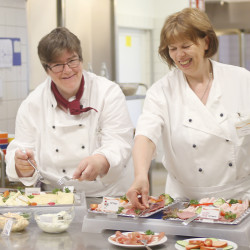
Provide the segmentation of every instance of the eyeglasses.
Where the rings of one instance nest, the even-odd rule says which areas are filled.
[[[78,67],[80,63],[80,59],[78,58],[79,59],[74,59],[67,62],[63,64],[57,64],[51,67],[48,64],[47,66],[52,72],[57,73],[61,72],[65,69],[64,68],[66,64],[69,68],[74,68]]]

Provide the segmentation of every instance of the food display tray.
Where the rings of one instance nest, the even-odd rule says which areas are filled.
[[[106,212],[91,210],[89,207],[88,211],[89,213],[105,215],[111,215],[112,217],[112,214],[125,217],[131,217],[135,218],[136,217],[143,218],[147,218],[155,214],[160,212],[161,211],[177,204],[181,201],[178,200],[176,200],[170,204],[163,207],[159,209],[158,209],[155,211],[140,215],[141,214],[137,215],[127,214],[119,213],[119,214],[108,212]]]
[[[199,218],[199,217],[192,222],[207,223],[219,224],[230,225],[236,225],[238,224],[247,217],[250,213],[250,208],[248,208],[241,216],[232,221],[222,221],[209,219]],[[187,202],[180,202],[169,208],[166,209],[173,209],[178,208],[176,209],[181,209],[185,206],[183,205]],[[181,222],[186,221],[179,218],[168,218],[163,220],[177,221]]]
[[[88,213],[83,217],[82,232],[99,233],[106,230],[134,231],[142,231],[151,230],[155,232],[163,232],[167,235],[210,238],[208,237],[219,238],[229,240],[235,242],[239,245],[250,247],[250,216],[248,216],[237,225],[231,225],[208,223],[196,223],[192,222],[186,226],[180,221],[172,221],[154,218],[141,218],[135,217],[135,218],[119,216],[115,214],[109,214],[107,215],[101,214]],[[156,215],[153,217],[157,217]]]
[[[47,211],[48,209],[53,210],[59,212],[63,210],[71,208],[73,206],[75,210],[76,213],[79,214],[79,217],[75,217],[73,221],[78,222],[80,221],[78,220],[83,220],[84,215],[88,214],[87,213],[87,209],[85,193],[83,192],[81,193],[75,193],[74,196],[75,199],[73,204],[68,204],[48,205],[26,206],[0,206],[0,212],[2,213],[6,213],[10,212],[14,213],[18,212],[23,213],[32,213],[32,214],[37,211],[43,211],[41,210]],[[32,218],[31,221],[34,221],[34,218]]]

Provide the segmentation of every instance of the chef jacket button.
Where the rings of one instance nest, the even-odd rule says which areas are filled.
[[[66,170],[64,169],[61,171],[64,173],[66,173]]]
[[[83,144],[81,148],[84,149],[85,147]]]
[[[80,128],[82,125],[83,124],[79,124]]]
[[[54,151],[59,152],[59,150],[57,149]]]
[[[229,142],[228,138],[227,140],[226,138],[226,142]]]
[[[51,104],[52,108],[54,107],[53,103],[52,106]]]
[[[234,165],[230,162],[228,165],[231,167]]]
[[[219,115],[222,117],[225,115],[222,113]]]
[[[196,148],[196,144],[193,144],[193,148]]]
[[[202,168],[199,168],[199,172],[202,172],[203,171]]]
[[[55,129],[55,126],[53,124],[52,128]]]
[[[187,120],[191,123],[192,121],[192,119]]]

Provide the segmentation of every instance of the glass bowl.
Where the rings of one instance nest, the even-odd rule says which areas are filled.
[[[47,233],[60,233],[66,231],[69,227],[71,223],[75,216],[74,207],[69,208],[71,209],[65,208],[61,208],[61,210],[55,209],[50,209],[35,211],[34,213],[34,217],[37,224],[39,228],[43,231]]]
[[[12,212],[8,211],[10,212],[4,212],[0,213],[0,228],[1,230],[4,228],[5,224],[8,220],[12,220],[13,221],[11,229],[11,232],[18,232],[24,230],[29,224],[32,214],[31,212],[15,212],[17,211]]]

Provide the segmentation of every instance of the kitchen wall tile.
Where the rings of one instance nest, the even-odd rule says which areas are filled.
[[[7,103],[8,105],[7,101],[3,100],[3,98],[0,98],[0,120],[3,120],[7,115]],[[1,126],[0,129],[1,131]]]
[[[12,81],[10,82],[8,82],[6,88],[7,86],[7,94],[6,98],[8,98],[5,100],[14,100],[18,99],[18,86],[20,83],[21,82]]]
[[[8,122],[9,121],[0,119],[0,131],[8,132],[9,134],[8,129]]]
[[[16,117],[17,109],[18,111],[19,104],[18,100],[12,100],[8,101],[7,113],[8,111],[7,117],[8,119],[12,119]]]
[[[4,0],[0,0],[0,31],[1,37],[20,38],[21,40],[20,46],[21,48],[21,66],[14,66],[6,68],[0,68],[0,76],[3,83],[3,98],[0,99],[0,130],[5,130],[9,133],[14,133],[15,119],[18,108],[23,100],[27,96],[28,88],[28,81],[27,70],[28,66],[27,61],[27,38],[26,13],[26,0],[14,0],[8,1]]]
[[[13,119],[8,119],[7,124],[7,130],[9,134],[14,134],[15,132],[15,118],[11,118]]]

